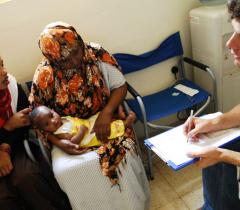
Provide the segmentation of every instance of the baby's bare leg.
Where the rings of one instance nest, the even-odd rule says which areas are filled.
[[[127,116],[125,121],[124,122],[125,128],[131,128],[133,124],[136,120],[136,115],[133,111],[129,111],[129,114]]]

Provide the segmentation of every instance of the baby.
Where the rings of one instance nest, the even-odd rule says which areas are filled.
[[[90,133],[93,127],[98,114],[95,115],[88,119],[82,119],[74,117],[69,116],[61,117],[54,111],[45,106],[39,106],[34,108],[30,115],[30,120],[33,126],[42,130],[47,133],[54,134],[57,138],[62,139],[67,139],[83,148],[91,147],[95,146],[99,146],[102,144],[96,137],[95,133]],[[116,138],[124,135],[126,128],[130,128],[136,119],[136,116],[134,112],[130,112],[124,121],[122,120],[116,120],[112,121],[111,125],[111,131],[110,135],[108,139]]]

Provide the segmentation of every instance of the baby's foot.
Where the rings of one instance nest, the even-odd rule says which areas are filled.
[[[119,105],[118,110],[118,116],[121,120],[125,120],[126,118],[126,114],[125,113],[122,105]]]
[[[129,112],[125,121],[125,126],[126,128],[130,128],[136,120],[136,115],[133,111],[129,111]]]

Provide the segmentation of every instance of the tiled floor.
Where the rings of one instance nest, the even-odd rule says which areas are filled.
[[[184,168],[176,172],[171,169],[162,161],[158,157],[154,157],[153,161],[154,167],[154,180],[150,181],[151,197],[151,206],[150,210],[195,210],[199,208],[203,203],[202,192],[201,175],[201,171],[195,165],[191,165]]]

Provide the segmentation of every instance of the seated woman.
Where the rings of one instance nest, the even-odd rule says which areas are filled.
[[[34,75],[32,88],[29,98],[30,104],[34,107],[40,105],[44,105],[54,110],[61,116],[69,115],[75,117],[86,119],[100,112],[94,125],[93,130],[100,141],[107,142],[107,146],[100,146],[97,151],[100,156],[100,165],[103,166],[104,172],[114,183],[118,183],[119,175],[125,178],[125,183],[120,183],[122,189],[126,187],[125,192],[129,195],[114,193],[103,192],[106,184],[109,192],[112,186],[107,184],[99,175],[99,165],[95,165],[95,157],[93,153],[89,153],[88,156],[82,155],[79,164],[86,157],[92,156],[94,160],[94,164],[82,165],[78,167],[87,167],[86,170],[78,170],[66,164],[61,163],[61,169],[57,170],[55,166],[62,155],[67,159],[71,157],[58,151],[58,155],[53,151],[53,169],[58,180],[61,186],[69,196],[72,206],[84,209],[83,205],[89,206],[85,209],[112,209],[113,202],[122,209],[129,205],[128,209],[144,209],[148,206],[149,194],[146,176],[141,162],[135,151],[135,142],[133,138],[132,132],[125,132],[124,135],[108,141],[108,137],[110,134],[110,124],[114,114],[125,97],[127,92],[127,87],[123,76],[114,58],[105,50],[100,45],[91,43],[90,44],[84,43],[80,36],[72,26],[68,24],[60,22],[55,22],[46,26],[40,36],[39,46],[44,56]],[[59,139],[50,134],[46,138],[59,148],[69,154],[82,154],[79,146],[65,139]],[[81,183],[84,192],[71,193],[70,185],[74,186]],[[81,173],[81,180],[77,180],[78,183],[73,184],[74,181],[69,178],[73,173],[73,169],[75,173]],[[96,200],[101,202],[89,202],[83,201],[90,198],[95,194]],[[133,198],[138,198],[138,201],[128,202],[132,199],[120,199],[121,196]],[[68,170],[72,170],[67,175],[61,176],[64,172],[64,166]],[[124,169],[120,170],[120,162],[128,166]],[[110,203],[106,203],[106,195],[111,196]],[[119,112],[121,118],[125,117],[125,113]],[[90,172],[90,168],[94,165],[94,171]],[[86,192],[91,184],[91,191]],[[87,179],[83,184],[83,176]],[[115,200],[116,196],[121,200]],[[74,161],[77,163],[77,156]],[[67,183],[70,179],[72,183]],[[97,187],[95,181],[98,180]],[[136,189],[131,189],[134,185]],[[106,206],[101,208],[101,204]],[[78,196],[76,199],[72,198]]]

